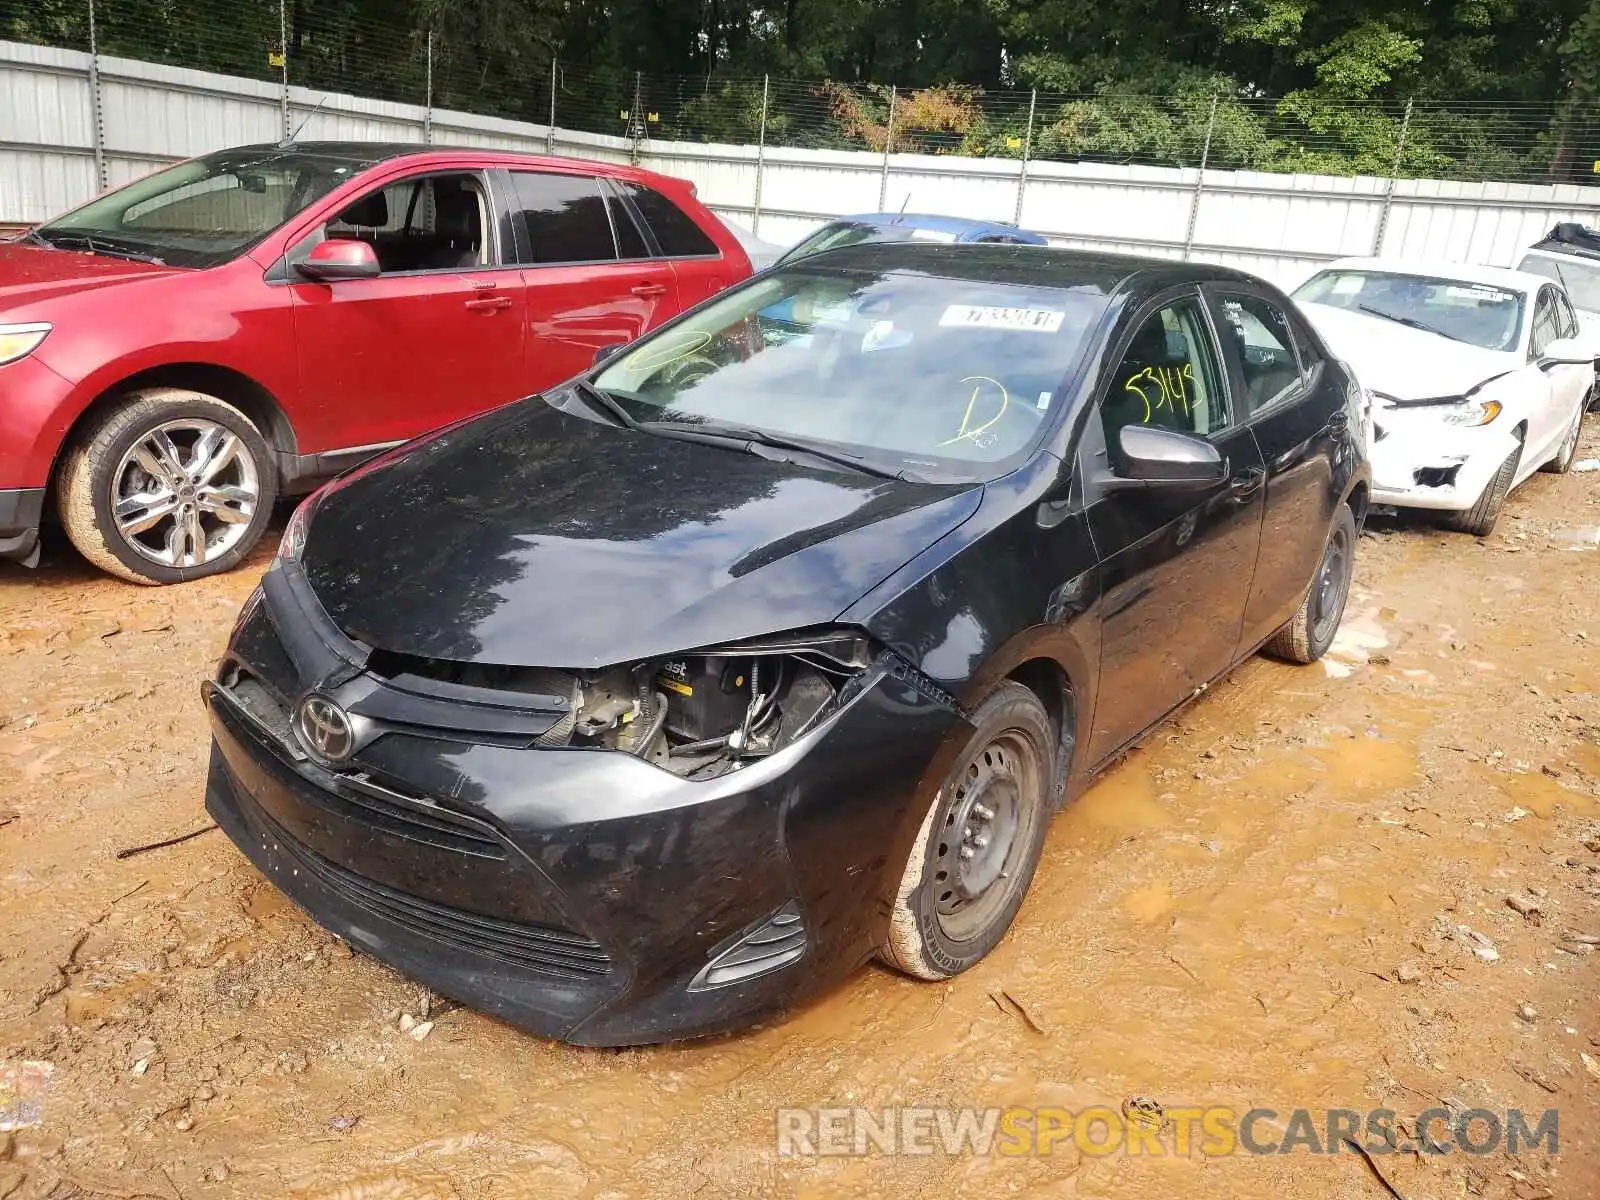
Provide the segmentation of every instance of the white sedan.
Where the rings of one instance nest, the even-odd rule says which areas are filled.
[[[1569,298],[1557,283],[1530,273],[1477,266],[1423,264],[1375,259],[1345,259],[1328,264],[1293,292],[1303,312],[1338,356],[1350,364],[1370,398],[1369,446],[1373,475],[1372,502],[1399,507],[1448,511],[1452,528],[1482,536],[1492,531],[1507,493],[1540,467],[1562,474],[1571,467],[1600,347],[1582,333]]]

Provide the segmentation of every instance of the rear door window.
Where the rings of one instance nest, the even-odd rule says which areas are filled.
[[[1559,336],[1559,331],[1553,291],[1547,287],[1542,289],[1534,308],[1530,349],[1530,358],[1535,359],[1542,357],[1547,346]]]
[[[1573,308],[1564,294],[1557,292],[1555,296],[1558,330],[1561,337],[1573,337],[1579,334],[1579,325]]]
[[[590,176],[527,171],[512,171],[513,207],[523,230],[520,262],[541,265],[615,261],[618,257],[618,247],[606,201],[598,179]]]
[[[607,187],[607,206],[616,238],[619,257],[625,260],[647,259],[652,257],[652,252],[629,207],[613,187]]]
[[[652,232],[663,256],[673,258],[718,256],[720,252],[716,244],[692,218],[662,193],[648,187],[628,181],[622,181],[621,185]]]
[[[1236,293],[1223,293],[1218,296],[1221,319],[1220,330],[1226,349],[1238,362],[1244,387],[1243,412],[1253,414],[1278,402],[1299,387],[1303,374],[1294,338],[1286,312],[1262,297]]]

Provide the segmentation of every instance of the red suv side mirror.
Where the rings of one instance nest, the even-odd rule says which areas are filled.
[[[378,277],[381,268],[373,247],[367,242],[354,239],[327,239],[314,246],[304,260],[294,265],[301,275],[314,280],[329,281]]]

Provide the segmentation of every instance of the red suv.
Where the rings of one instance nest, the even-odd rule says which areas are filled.
[[[0,247],[0,556],[34,562],[47,497],[76,547],[102,569],[143,584],[178,582],[229,569],[260,539],[277,495],[301,491],[384,448],[445,423],[546,388],[591,366],[599,352],[636,336],[751,273],[740,244],[683,182],[623,166],[486,151],[428,150],[402,145],[303,143],[233,149],[181,163],[98,198]]]

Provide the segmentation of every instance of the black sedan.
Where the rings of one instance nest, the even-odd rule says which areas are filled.
[[[1306,663],[1325,652],[1341,619],[1369,485],[1358,387],[1280,292],[1250,276],[1218,268],[1037,248],[907,244],[841,248],[755,278],[603,360],[583,378],[406,445],[333,482],[300,507],[205,696],[215,736],[206,806],[258,868],[330,930],[447,994],[537,1032],[587,1044],[647,1043],[727,1029],[798,1001],[877,956],[919,978],[943,979],[976,964],[1006,932],[1035,872],[1049,816],[1123,748],[1256,649]]]

